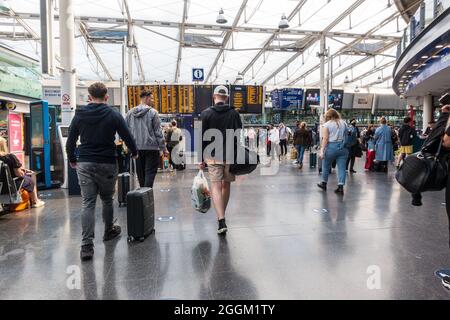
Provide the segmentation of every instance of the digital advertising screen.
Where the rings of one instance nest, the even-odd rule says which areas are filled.
[[[343,102],[344,92],[343,90],[332,90],[331,94],[329,96],[329,107],[333,108],[336,110],[341,111],[343,106]]]
[[[320,89],[307,89],[305,93],[305,109],[307,109],[307,110],[311,108],[311,106],[320,106]]]

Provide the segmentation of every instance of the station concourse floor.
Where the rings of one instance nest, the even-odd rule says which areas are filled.
[[[119,240],[102,243],[103,228],[99,206],[97,212],[95,255],[92,262],[81,263],[79,255],[81,232],[80,197],[67,197],[66,190],[53,190],[40,192],[47,205],[43,208],[0,217],[0,299],[218,299],[249,300],[345,299],[449,299],[450,295],[433,275],[437,269],[450,268],[447,221],[443,193],[425,193],[423,208],[411,207],[409,195],[395,182],[393,167],[389,175],[363,172],[361,161],[357,162],[357,174],[349,177],[344,198],[333,194],[337,176],[332,174],[328,193],[317,190],[318,173],[307,168],[301,171],[285,160],[276,176],[262,176],[257,172],[234,183],[227,218],[229,232],[225,239],[216,235],[217,225],[214,210],[204,214],[197,213],[191,208],[190,187],[197,170],[193,169],[174,174],[166,173],[158,175],[155,189],[156,233],[143,243],[128,244],[126,238],[126,209],[116,207],[116,216],[123,232]],[[380,289],[369,290],[368,285],[373,270],[380,271]],[[76,275],[78,269],[81,275],[78,289],[71,275]],[[162,222],[156,218],[173,215],[174,221]]]

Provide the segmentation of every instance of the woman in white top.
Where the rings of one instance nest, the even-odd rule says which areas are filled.
[[[340,114],[335,109],[329,109],[325,116],[325,123],[322,129],[322,139],[320,156],[322,160],[323,158],[322,182],[318,185],[320,189],[327,190],[327,186],[329,174],[332,164],[335,160],[337,162],[338,172],[338,188],[334,191],[338,194],[343,194],[346,180],[346,166],[349,153],[348,149],[345,146],[345,137],[348,132],[347,124],[341,118]]]

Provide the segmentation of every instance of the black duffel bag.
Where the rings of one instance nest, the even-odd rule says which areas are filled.
[[[421,152],[408,156],[400,166],[396,174],[397,181],[408,191],[413,194],[417,194],[428,191],[440,191],[447,187],[448,172],[447,155],[441,155],[442,146],[442,142],[441,140],[437,153],[433,154],[422,150]]]
[[[253,151],[246,147],[241,146],[237,148],[238,152],[235,153],[235,163],[230,165],[230,173],[237,176],[247,175],[250,174],[256,170],[258,165],[260,162],[259,156],[257,152]]]

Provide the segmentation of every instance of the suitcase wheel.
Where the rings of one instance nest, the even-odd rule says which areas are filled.
[[[133,236],[129,236],[127,239],[128,242],[130,243],[134,241],[134,237]]]
[[[145,237],[143,237],[139,238],[140,243],[141,242],[144,242],[145,241]]]

